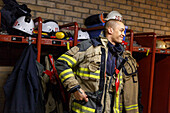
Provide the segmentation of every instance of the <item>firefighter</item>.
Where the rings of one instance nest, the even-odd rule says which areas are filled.
[[[138,89],[137,72],[136,63],[135,59],[131,56],[130,52],[125,51],[121,44],[124,36],[125,27],[122,21],[123,21],[122,15],[116,11],[111,11],[105,19],[105,29],[103,33],[99,37],[95,38],[91,38],[91,40],[86,40],[81,42],[76,46],[75,46],[65,53],[60,56],[56,61],[56,68],[58,72],[60,80],[64,86],[71,95],[70,100],[70,109],[71,113],[117,113],[122,112],[131,113],[135,113],[139,112],[138,109],[138,103],[137,99]]]

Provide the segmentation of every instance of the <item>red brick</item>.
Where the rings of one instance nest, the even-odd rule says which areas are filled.
[[[63,21],[72,22],[72,20],[73,22],[72,17],[64,16],[59,15],[55,15],[55,20],[59,21]]]
[[[87,3],[83,3],[83,7],[92,8],[93,9],[97,9],[99,7],[95,4]]]
[[[84,19],[92,15],[88,14],[82,14],[82,18]]]
[[[133,26],[130,28],[134,31],[141,32],[144,30],[142,28],[134,26]]]
[[[160,21],[156,21],[156,24],[165,26],[166,24],[166,22]]]
[[[143,8],[150,9],[152,7],[150,5],[142,4],[140,4],[140,7]]]
[[[82,2],[73,0],[66,0],[66,3],[72,5],[78,6],[82,6]]]
[[[166,32],[165,35],[170,35],[170,32]]]
[[[142,18],[137,17],[133,17],[132,20],[139,22],[144,22],[144,19]]]
[[[32,4],[36,4],[36,0],[17,0],[17,2],[28,3]]]
[[[162,17],[162,21],[169,22],[170,22],[170,18],[168,18]]]
[[[150,25],[150,28],[156,29],[160,29],[160,25]]]
[[[154,6],[152,6],[151,9],[157,11],[162,11],[162,8]]]
[[[95,10],[90,10],[90,14],[100,14],[104,11]]]
[[[45,12],[46,11],[46,7],[41,6],[33,5],[28,4],[27,7],[31,9],[31,11],[35,10],[33,11],[38,11]]]
[[[149,10],[145,9],[145,13],[150,14],[151,14],[155,15],[155,11],[151,10]]]
[[[54,2],[44,1],[40,1],[38,0],[37,3],[38,5],[51,7],[55,7],[55,3]]]
[[[118,8],[119,6],[120,5],[116,3],[106,2],[106,6],[115,7],[113,8]]]
[[[158,35],[165,35],[165,31],[159,30],[155,30],[154,32]]]
[[[130,6],[124,5],[120,5],[120,8],[123,9],[127,10],[131,10],[133,8]]]
[[[80,1],[89,2],[91,0],[78,0]]]
[[[167,8],[167,4],[157,2],[159,3],[157,5],[160,7]]]
[[[66,15],[69,16],[77,17],[81,17],[81,13],[69,11],[66,11]]]
[[[85,13],[89,13],[89,9],[85,8],[78,7],[74,7],[74,11],[79,12]]]
[[[53,1],[57,3],[59,2],[60,3],[65,3],[65,0],[50,0],[48,1]]]
[[[116,9],[112,9],[115,10],[122,14],[126,14],[126,10],[123,10],[115,8]]]
[[[124,15],[123,14],[123,19],[128,20],[132,20],[132,16]]]
[[[138,25],[138,23],[133,21],[126,21],[126,25],[129,26],[129,25],[136,26]]]
[[[161,30],[169,31],[170,29],[170,27],[162,26],[161,25]]]
[[[127,11],[127,14],[133,16],[138,16],[140,14],[137,12],[131,11]]]
[[[139,3],[130,1],[127,1],[127,4],[131,6],[139,7]]]
[[[166,13],[170,13],[170,9],[166,9],[164,7],[162,11]]]
[[[133,0],[137,2],[145,3],[145,0]]]
[[[54,14],[45,13],[37,12],[36,13],[36,17],[40,17],[44,19],[54,19]]]
[[[167,14],[167,17],[170,18],[170,14]]]
[[[114,2],[121,3],[122,4],[126,4],[126,0],[114,0]]]
[[[63,14],[64,16],[64,10],[53,8],[47,8],[47,12],[50,13],[59,14]]]
[[[160,16],[151,15],[151,19],[158,20],[162,20],[162,17]]]
[[[145,9],[134,7],[133,7],[133,11],[138,12],[142,12],[143,14],[144,10]]]
[[[84,23],[84,19],[77,18],[73,18],[73,22],[78,22],[76,23],[83,24]]]
[[[110,11],[108,12],[112,11],[112,8],[111,7],[103,6],[99,5],[99,10],[106,11]]]
[[[152,5],[156,6],[157,4],[157,2],[151,1],[146,0],[146,4]]]
[[[149,27],[149,24],[143,23],[138,23],[138,26],[143,27]]]
[[[145,19],[145,22],[148,23],[155,24],[155,20],[147,19]]]
[[[170,26],[170,23],[167,23],[167,26]]]
[[[105,4],[105,1],[101,0],[91,0],[91,3],[103,5]]]
[[[59,9],[72,10],[73,10],[73,6],[64,4],[58,4],[60,3],[56,4],[56,8]]]
[[[150,15],[149,14],[139,13],[139,17],[150,18]]]
[[[144,27],[143,32],[154,32],[154,29],[145,28]]]
[[[160,12],[158,12],[157,10],[156,15],[161,16],[166,16],[166,13]]]

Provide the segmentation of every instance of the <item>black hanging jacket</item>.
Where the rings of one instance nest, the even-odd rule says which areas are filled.
[[[8,78],[5,85],[4,84],[5,102],[4,113],[35,113],[36,106],[38,99],[38,95],[40,84],[40,83],[38,80],[38,75],[36,64],[37,51],[34,47],[33,45],[30,45],[26,48],[25,48],[20,58],[17,62],[11,74]]]

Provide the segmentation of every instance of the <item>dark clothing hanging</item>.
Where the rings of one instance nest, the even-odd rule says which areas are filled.
[[[37,49],[32,45],[30,45],[26,48],[25,48],[20,58],[17,62],[11,74],[8,78],[5,85],[4,86],[5,100],[4,113],[35,113],[35,111],[38,99],[40,84],[38,77],[38,73],[36,65]]]

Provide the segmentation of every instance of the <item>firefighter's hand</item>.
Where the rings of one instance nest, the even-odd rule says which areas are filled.
[[[88,100],[87,96],[84,91],[80,88],[80,89],[76,91],[73,93],[76,100],[85,100],[85,102],[88,102]]]

